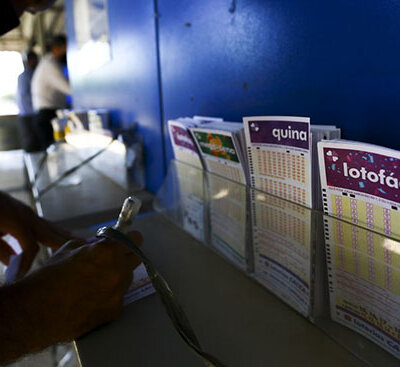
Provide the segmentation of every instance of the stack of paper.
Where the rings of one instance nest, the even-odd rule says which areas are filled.
[[[314,248],[313,236],[311,231],[312,211],[302,206],[311,208],[321,206],[316,142],[322,139],[329,139],[340,135],[340,130],[333,126],[310,126],[310,119],[305,117],[264,116],[262,117],[244,117],[244,124],[250,180],[250,185],[257,190],[251,190],[250,200],[252,220],[252,235],[254,254],[254,274],[257,280],[280,297],[305,316],[310,316],[312,311],[311,294],[313,285],[311,261]],[[292,201],[291,203],[280,198]],[[274,195],[267,195],[262,192]]]
[[[206,175],[206,184],[209,200],[209,219],[210,241],[211,245],[221,252],[239,267],[246,270],[247,264],[246,259],[247,211],[246,184],[248,180],[248,171],[244,149],[244,132],[242,123],[215,121],[205,125],[191,129],[204,163],[205,169],[211,173]]]
[[[398,311],[400,306],[400,243],[387,237],[400,238],[400,198],[399,194],[400,164],[400,152],[369,144],[340,140],[319,142],[318,147],[324,212],[329,215],[324,218],[326,255],[328,267],[331,313],[332,319],[360,333],[370,339],[396,356],[400,358],[400,336],[399,332],[400,318]]]
[[[180,188],[180,198],[179,209],[181,213],[183,228],[198,240],[204,241],[206,237],[206,232],[207,228],[204,224],[206,220],[206,208],[203,171],[203,164],[201,156],[192,135],[190,129],[194,127],[201,126],[213,121],[223,121],[219,118],[198,116],[192,118],[186,117],[168,121],[170,138],[175,157],[178,162],[174,167],[176,170],[176,179]]]

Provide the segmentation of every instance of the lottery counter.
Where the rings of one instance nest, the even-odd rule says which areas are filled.
[[[180,163],[172,162],[168,175],[155,201],[155,207],[158,213],[135,221],[135,228],[142,231],[145,239],[144,250],[167,280],[181,303],[204,349],[215,356],[227,366],[303,365],[348,366],[397,366],[399,362],[399,331],[400,245],[396,240],[323,214]],[[76,342],[83,366],[146,366],[161,365],[192,366],[203,365],[176,333],[157,295],[151,295],[126,307],[121,318]]]

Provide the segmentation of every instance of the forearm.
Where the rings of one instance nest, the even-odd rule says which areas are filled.
[[[54,82],[54,86],[57,90],[66,95],[70,95],[71,93],[71,89],[69,84],[66,78],[62,76],[61,75],[58,79],[53,81]]]
[[[54,88],[60,92],[66,95],[72,94],[71,93],[71,88],[69,83],[62,72],[58,67],[54,66],[49,72],[51,75],[51,77],[49,77],[49,81],[53,87]]]
[[[12,285],[0,288],[0,337],[1,341],[0,346],[0,363],[3,363],[11,361],[25,354],[30,352],[29,347],[30,322],[29,317],[26,315],[21,301],[24,297],[23,293],[21,292],[20,287]]]

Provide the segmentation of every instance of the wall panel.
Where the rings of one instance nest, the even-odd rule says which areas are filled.
[[[198,0],[189,2],[181,0],[160,0],[160,48],[165,120],[178,116],[200,114],[220,116],[230,120],[240,121],[243,115],[276,114],[310,116],[313,123],[323,124],[332,123],[341,127],[345,138],[365,141],[400,149],[400,130],[399,126],[400,106],[400,4],[392,0],[267,0]],[[172,153],[169,146],[168,157]]]
[[[85,75],[78,73],[79,63],[86,61],[81,59],[75,36],[73,21],[73,0],[66,0],[68,44],[68,61],[73,92],[73,103],[75,108],[85,108],[100,107],[113,109],[113,123],[118,126],[129,127],[134,122],[139,123],[139,134],[143,137],[146,156],[146,177],[149,189],[154,192],[160,186],[164,174],[163,153],[163,143],[161,130],[155,32],[154,9],[153,1],[142,0],[138,1],[108,1],[109,21],[111,44],[112,60],[104,66]]]

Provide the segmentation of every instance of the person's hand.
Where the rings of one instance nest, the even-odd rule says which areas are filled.
[[[102,239],[95,243],[86,244],[79,240],[69,241],[53,255],[44,266],[9,286],[0,289],[0,338],[2,342],[0,349],[0,362],[17,358],[23,354],[36,352],[52,344],[74,340],[96,327],[112,320],[121,313],[123,305],[123,296],[132,281],[133,271],[141,262],[140,258],[125,245]],[[142,235],[138,232],[133,232],[128,235],[139,247],[142,242]]]
[[[79,240],[68,242],[54,254],[45,267],[32,276],[31,280],[40,286],[42,295],[46,305],[46,310],[49,317],[47,323],[49,330],[46,332],[52,334],[55,342],[70,341],[80,336],[99,325],[112,320],[121,313],[123,305],[123,296],[132,281],[133,271],[141,262],[140,258],[130,249],[125,245],[103,239],[93,244],[86,244]],[[143,243],[142,235],[138,232],[133,232],[128,235],[139,247]]]
[[[18,277],[20,277],[28,271],[39,249],[38,242],[53,249],[57,249],[73,237],[65,232],[64,232],[48,221],[45,220],[36,215],[31,208],[8,195],[0,191],[0,257],[0,261],[8,265],[10,256],[15,254],[14,250],[4,241],[1,238],[4,234],[9,234],[15,237],[18,241],[23,249],[23,253]]]

